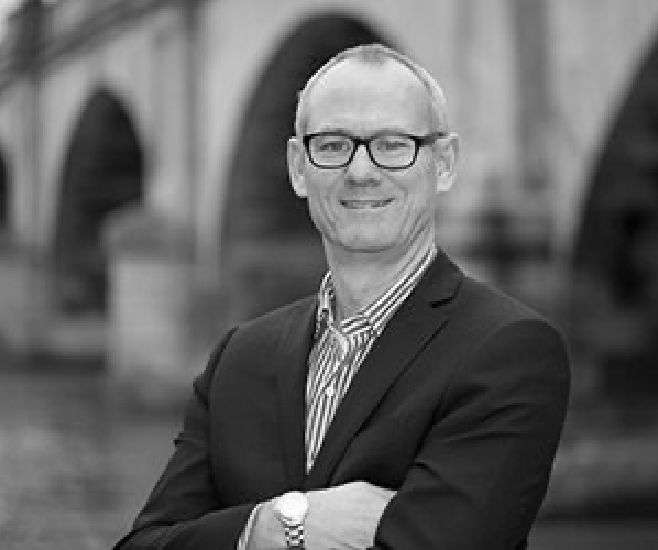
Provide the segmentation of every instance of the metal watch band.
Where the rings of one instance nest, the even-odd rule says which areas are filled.
[[[304,528],[303,524],[298,524],[300,525],[286,526],[284,527],[286,543],[287,548],[290,548],[300,550],[305,550],[305,545]]]

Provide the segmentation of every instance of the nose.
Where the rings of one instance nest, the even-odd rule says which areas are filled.
[[[349,183],[356,185],[375,185],[379,183],[375,176],[376,167],[373,163],[364,144],[359,144],[350,163],[346,168],[346,173]]]

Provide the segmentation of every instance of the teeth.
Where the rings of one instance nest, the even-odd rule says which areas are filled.
[[[356,209],[361,208],[377,208],[385,206],[390,203],[392,199],[385,199],[381,200],[342,200],[341,203],[344,207]]]

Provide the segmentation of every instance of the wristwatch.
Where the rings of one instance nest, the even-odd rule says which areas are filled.
[[[283,494],[274,501],[274,511],[276,516],[281,522],[284,528],[286,547],[301,550],[305,550],[304,522],[309,508],[307,497],[301,492],[294,491]]]

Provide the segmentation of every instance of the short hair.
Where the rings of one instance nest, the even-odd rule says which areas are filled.
[[[447,117],[447,102],[441,87],[430,73],[407,56],[379,43],[360,45],[343,50],[331,58],[308,79],[303,89],[299,92],[294,127],[296,136],[302,136],[306,128],[308,116],[306,110],[309,94],[317,82],[332,68],[345,61],[352,59],[368,65],[378,65],[390,60],[396,62],[405,67],[418,78],[429,93],[432,123],[436,125],[435,130],[447,132],[449,128]]]

